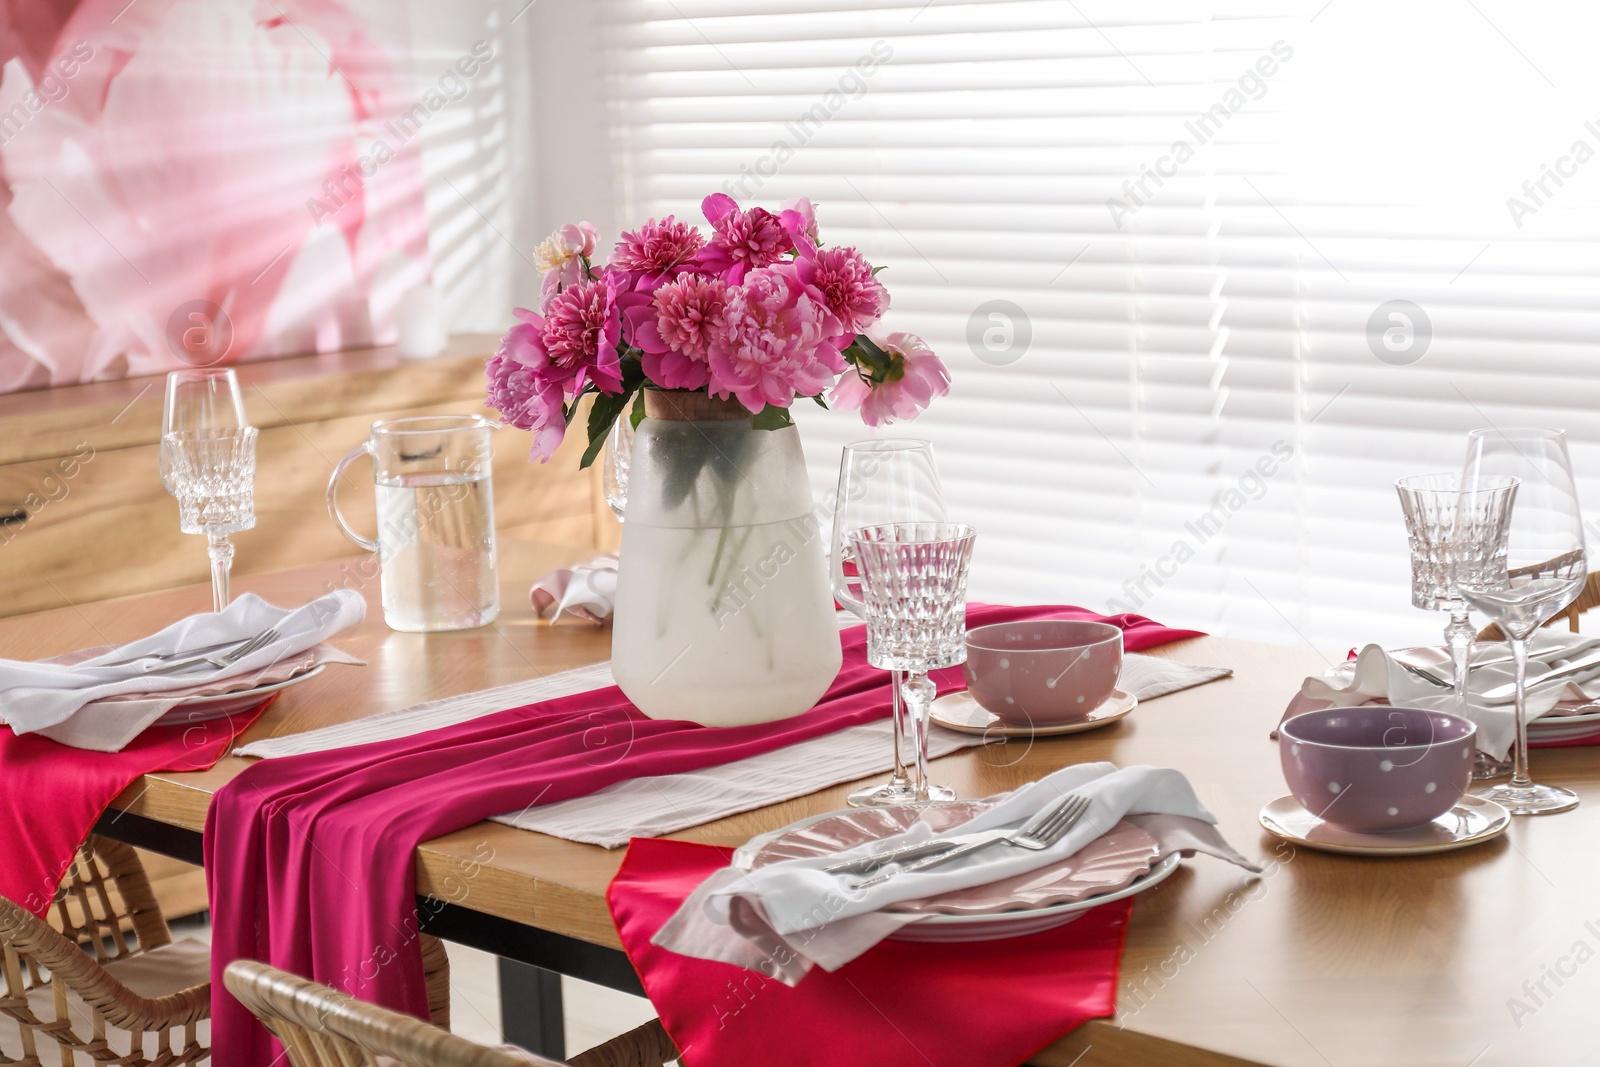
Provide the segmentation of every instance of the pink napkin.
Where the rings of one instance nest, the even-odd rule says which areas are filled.
[[[814,971],[795,988],[733,965],[677,955],[651,940],[695,888],[729,862],[728,852],[710,846],[680,841],[635,839],[607,894],[626,951],[665,1027],[690,1067],[737,1063],[770,1067],[927,1067],[931,1064],[994,1067],[1016,1065],[1089,1019],[1114,1014],[1119,966],[1133,899],[1096,907],[1068,925],[1019,938],[957,944],[919,944],[884,941],[836,972]]]
[[[68,746],[37,734],[18,736],[8,727],[0,725],[0,841],[5,843],[6,861],[0,864],[0,894],[42,917],[74,855],[110,802],[143,774],[164,771],[196,771],[211,768],[277,695],[273,693],[248,711],[196,724],[147,728],[117,753],[92,752]]]
[[[451,727],[393,741],[256,763],[218,792],[208,812],[205,845],[213,923],[213,1059],[216,1067],[269,1067],[274,1053],[267,1034],[223,987],[222,971],[234,958],[258,959],[377,1003],[426,1018],[427,1010],[417,929],[414,856],[418,844],[509,810],[589,794],[622,779],[686,772],[751,756],[888,715],[887,674],[866,664],[864,626],[843,631],[844,664],[832,687],[811,712],[779,722],[721,729],[645,718],[613,687],[501,712]],[[1031,618],[1104,618],[1077,607],[1001,607],[973,604],[967,610],[969,626]],[[1131,651],[1198,634],[1163,627],[1139,615],[1108,618],[1124,630]],[[962,686],[959,667],[933,674],[941,693]]]

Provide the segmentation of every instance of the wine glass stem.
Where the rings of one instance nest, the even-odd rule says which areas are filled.
[[[1514,767],[1511,788],[1525,788],[1533,785],[1528,768],[1526,721],[1526,677],[1528,657],[1528,647],[1526,638],[1511,637],[1510,641],[1514,664],[1515,694],[1515,724]]]
[[[908,720],[911,727],[915,754],[914,787],[917,801],[928,801],[930,792],[928,773],[928,739],[931,704],[937,692],[936,687],[928,678],[926,672],[915,671],[907,674],[901,687],[905,700]]]
[[[909,782],[905,752],[905,741],[908,736],[915,736],[907,728],[906,717],[906,705],[903,699],[901,689],[903,678],[902,671],[891,671],[891,688],[893,704],[892,719],[894,754],[893,773],[889,784],[896,786],[906,786]]]
[[[226,534],[208,534],[208,548],[211,566],[214,611],[219,613],[223,611],[230,601],[230,572],[234,553],[234,549]]]
[[[1451,613],[1451,620],[1444,632],[1451,656],[1454,670],[1454,713],[1464,716],[1468,706],[1468,680],[1471,655],[1476,635],[1467,612],[1459,611]]]

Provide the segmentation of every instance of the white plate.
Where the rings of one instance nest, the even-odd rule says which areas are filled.
[[[1368,856],[1406,856],[1439,853],[1467,847],[1500,836],[1510,824],[1511,814],[1498,803],[1468,794],[1464,796],[1452,809],[1424,826],[1382,834],[1359,833],[1336,828],[1308,811],[1291,796],[1282,797],[1266,805],[1259,814],[1259,821],[1268,832],[1299,845],[1327,852]]]
[[[178,703],[153,724],[157,726],[187,725],[210,721],[247,710],[259,703],[263,697],[310,679],[323,671],[327,664],[323,663],[284,680],[248,689],[219,694],[191,696]]]
[[[1156,885],[1174,872],[1181,861],[1181,856],[1174,852],[1164,857],[1147,873],[1121,889],[1075,902],[1019,911],[976,916],[930,916],[897,931],[890,940],[930,943],[950,943],[995,940],[1019,937],[1065,925],[1097,906],[1132,896]]]
[[[994,737],[1044,737],[1077,733],[1106,726],[1124,717],[1137,706],[1137,698],[1119,689],[1082,719],[1065,723],[1033,726],[1015,726],[1002,724],[998,716],[983,708],[967,690],[949,693],[934,700],[930,718],[940,725],[957,732]]]

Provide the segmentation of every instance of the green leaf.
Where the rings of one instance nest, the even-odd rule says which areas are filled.
[[[616,394],[597,394],[588,417],[587,429],[589,442],[580,463],[580,469],[584,469],[591,465],[604,445],[615,421],[626,407],[631,397],[631,391],[626,390]]]
[[[818,393],[810,397],[817,405],[825,410],[828,410],[828,405],[824,398],[822,393]]]
[[[762,411],[751,418],[751,424],[753,428],[763,430],[778,430],[793,425],[793,421],[787,408],[780,407],[768,404]]]
[[[632,428],[636,429],[640,423],[646,416],[645,392],[641,387],[637,393],[629,416]]]
[[[885,266],[879,266],[871,268],[871,274],[875,276],[882,271],[888,268]]]

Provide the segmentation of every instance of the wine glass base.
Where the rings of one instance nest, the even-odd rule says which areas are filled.
[[[846,799],[850,807],[885,807],[921,803],[911,783],[898,783],[890,782],[853,791]],[[955,800],[955,790],[942,786],[930,786],[928,802]]]
[[[1477,751],[1471,775],[1472,781],[1481,781],[1504,777],[1512,773],[1513,767],[1512,763],[1506,760],[1498,760],[1481,751]]]
[[[1473,795],[1496,802],[1504,807],[1513,815],[1543,815],[1569,810],[1577,806],[1580,800],[1577,794],[1564,788],[1534,784],[1520,787],[1506,783],[1477,791]]]

